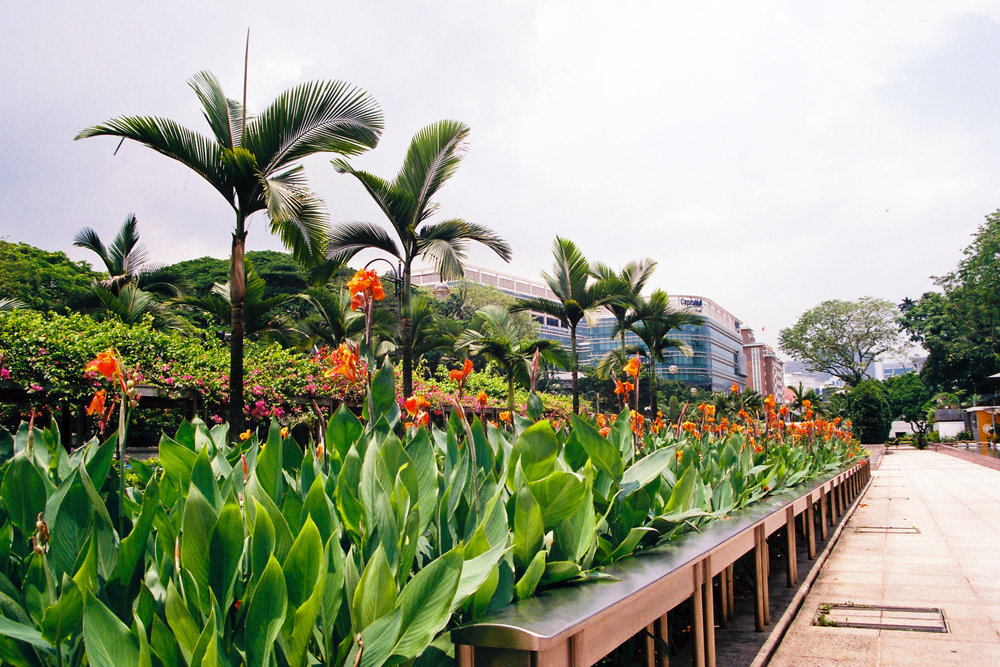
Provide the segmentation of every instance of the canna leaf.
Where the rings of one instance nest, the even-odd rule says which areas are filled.
[[[102,603],[89,592],[85,598],[83,629],[84,643],[89,664],[95,667],[119,667],[123,665],[139,665],[139,643],[125,625]]]
[[[287,608],[287,601],[285,580],[278,561],[271,555],[262,575],[247,604],[246,626],[249,630],[245,639],[246,660],[248,665],[264,665],[270,663],[275,640],[282,625]]]

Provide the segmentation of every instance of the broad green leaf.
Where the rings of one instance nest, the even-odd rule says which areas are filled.
[[[371,403],[374,411],[372,415],[368,415],[369,422],[374,424],[382,417],[388,417],[392,409],[396,405],[395,382],[393,367],[386,361],[371,379],[371,387],[370,391]],[[365,406],[366,412],[369,404],[366,400]]]
[[[608,474],[617,483],[621,481],[624,467],[621,454],[615,446],[599,433],[593,425],[575,415],[571,415],[572,427],[572,437],[582,447],[596,468]]]
[[[166,619],[171,633],[175,639],[175,644],[188,664],[191,663],[200,635],[198,627],[173,580],[167,583],[165,606]],[[155,638],[156,624],[154,620],[154,647],[162,645],[162,641]],[[175,649],[169,648],[158,650],[158,654],[169,653]]]
[[[608,561],[615,561],[632,554],[642,538],[651,533],[657,533],[654,529],[643,526],[639,526],[631,529],[623,542],[618,545],[610,555]]]
[[[510,489],[514,490],[514,478],[516,466],[519,462],[525,474],[525,479],[531,481],[539,479],[547,475],[553,471],[557,455],[559,451],[559,443],[549,422],[545,420],[537,423],[525,429],[514,443],[507,470],[507,484]]]
[[[139,648],[137,640],[123,623],[93,595],[88,593],[85,602],[83,628],[84,641],[89,664],[95,667],[119,667],[123,665],[139,665]]]
[[[48,500],[45,507],[45,519],[51,535],[48,558],[55,576],[60,578],[63,573],[74,573],[74,567],[91,533],[93,525],[93,511],[90,500],[77,471],[73,471],[64,480]],[[35,527],[32,519],[32,533]]]
[[[44,511],[46,502],[46,486],[42,475],[24,454],[19,453],[9,462],[0,492],[0,498],[7,509],[10,520],[25,538],[34,534],[38,515]]]
[[[47,608],[40,624],[43,635],[51,644],[56,645],[64,641],[80,629],[83,617],[83,607],[84,599],[82,591],[72,580],[65,577],[60,596],[56,603]]]
[[[673,489],[669,499],[664,508],[664,513],[682,512],[691,509],[693,505],[695,488],[698,481],[698,472],[695,466],[691,465],[684,472]]]
[[[515,584],[514,589],[515,599],[522,600],[531,596],[540,581],[545,569],[546,555],[545,550],[540,550],[535,556],[519,581]]]
[[[88,474],[98,488],[102,487],[104,482],[107,478],[112,464],[117,443],[117,432],[100,445],[94,444],[87,447],[84,457],[84,461]]]
[[[398,608],[391,613],[378,619],[361,632],[361,642],[364,646],[360,662],[356,664],[360,667],[380,667],[387,663],[400,630],[402,610]],[[344,665],[354,665],[359,645],[355,641]]]
[[[291,610],[296,610],[307,599],[311,596],[320,574],[321,563],[323,549],[320,535],[315,523],[308,517],[303,527],[293,544],[283,565],[283,569],[289,606]]]
[[[287,601],[285,579],[278,562],[272,555],[247,605],[246,627],[253,630],[246,635],[246,659],[248,665],[263,665],[269,663],[274,642],[282,625],[287,608]]]
[[[568,561],[553,561],[546,563],[541,582],[547,585],[559,583],[571,580],[581,576],[584,573],[577,563]]]
[[[669,467],[676,456],[673,448],[665,448],[656,451],[633,464],[624,472],[620,483],[622,487],[635,483],[640,488],[645,486],[663,474]]]
[[[328,421],[326,432],[326,444],[330,456],[335,458],[337,465],[335,470],[339,470],[340,465],[346,458],[348,450],[357,442],[363,430],[363,426],[360,420],[347,408],[345,404],[341,405]]]
[[[42,635],[38,630],[32,627],[0,616],[0,636],[11,638],[26,642],[45,651],[54,653],[54,648]]]
[[[210,538],[209,553],[209,585],[222,609],[228,609],[232,601],[232,590],[243,554],[244,544],[244,536],[243,515],[235,498],[231,498],[223,507]]]
[[[203,497],[212,508],[214,513],[221,511],[224,501],[218,487],[207,447],[203,447],[198,453],[191,474],[191,484],[200,491]]]
[[[526,570],[541,549],[544,535],[544,524],[541,509],[530,491],[526,486],[518,491],[515,501],[514,534],[513,551],[515,565],[520,570]]]
[[[408,582],[399,595],[399,606],[402,611],[401,633],[392,651],[393,655],[406,660],[416,657],[445,626],[451,615],[452,606],[463,568],[463,558],[461,549],[453,549],[425,566]]]
[[[544,531],[549,530],[578,511],[580,505],[587,497],[589,486],[586,480],[577,473],[556,471],[543,478],[536,481],[528,481],[528,487],[541,509]]]
[[[209,587],[209,574],[210,546],[217,520],[215,512],[196,486],[192,486],[189,490],[184,506],[182,522],[182,533],[180,542],[182,567],[191,574],[197,585],[200,593],[200,606],[207,614]]]
[[[192,448],[187,447],[163,434],[159,444],[159,450],[160,460],[166,476],[172,479],[177,487],[182,489],[187,487],[190,483],[192,470],[197,459],[197,455]]]
[[[283,449],[279,443],[268,442],[260,447],[253,475],[258,481],[262,489],[275,504],[279,503],[283,486],[282,461]]]
[[[369,560],[363,571],[354,595],[352,606],[352,618],[355,633],[367,627],[377,619],[390,613],[397,603],[397,590],[395,580],[382,547],[380,545]]]

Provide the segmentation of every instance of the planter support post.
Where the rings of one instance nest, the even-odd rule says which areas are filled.
[[[807,499],[807,504],[805,512],[806,522],[805,520],[808,551],[808,559],[815,560],[817,555],[815,533],[815,514],[812,494],[810,493]]]
[[[827,514],[829,501],[828,500],[828,494],[821,488],[819,492],[820,515],[819,520],[821,538],[825,541],[828,536],[827,524],[828,522]]]
[[[703,601],[703,596],[701,588],[703,584],[703,573],[701,563],[696,563],[692,569],[694,580],[694,591],[692,596],[693,608],[692,613],[694,626],[693,633],[694,643],[694,659],[695,667],[706,667],[705,658],[705,637]]]
[[[767,545],[764,525],[761,524],[754,528],[755,540],[754,554],[755,560],[755,629],[759,632],[763,632],[768,624],[768,594],[766,561],[767,557]]]
[[[735,617],[735,601],[734,578],[734,565],[730,564],[725,570],[725,576],[728,600],[728,620],[733,621]]]
[[[706,667],[715,667],[716,663],[715,646],[715,630],[713,580],[711,561],[711,555],[702,562],[703,572],[702,583],[704,620],[706,655]]]
[[[789,505],[786,509],[786,521],[787,549],[788,551],[786,572],[787,576],[787,586],[792,587],[796,585],[798,580],[797,571],[796,534],[795,514],[793,505]]]

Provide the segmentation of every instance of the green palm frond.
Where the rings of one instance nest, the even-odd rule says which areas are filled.
[[[264,174],[281,169],[299,159],[318,152],[332,152],[349,156],[359,154],[377,145],[384,126],[383,115],[376,102],[367,93],[344,82],[328,81],[306,83],[285,91],[244,128],[243,144],[259,158]]]
[[[583,254],[573,241],[556,236],[553,246],[554,263],[552,275],[542,271],[542,276],[556,296],[563,301],[573,300],[578,303],[588,300],[585,296],[590,275],[589,264]]]
[[[386,232],[382,227],[368,222],[347,222],[338,224],[332,232],[328,240],[326,255],[328,260],[344,263],[361,251],[371,248],[381,250],[401,260],[404,256],[396,243]]]
[[[463,263],[466,258],[468,243],[474,241],[485,245],[506,261],[510,259],[512,255],[509,244],[487,227],[459,219],[449,219],[433,225],[425,225],[420,231],[416,238],[417,251],[428,258],[443,280],[456,280],[464,275]]]
[[[243,108],[241,103],[226,96],[214,74],[203,70],[190,79],[189,85],[200,99],[203,109],[203,114],[219,144],[225,148],[232,149],[241,144],[243,131]]]
[[[361,170],[356,170],[344,160],[339,158],[330,161],[337,172],[354,176],[362,185],[386,216],[401,238],[406,238],[413,231],[409,222],[415,217],[416,199],[412,193],[371,173]]]
[[[418,131],[412,139],[402,167],[393,184],[415,196],[417,216],[409,221],[412,229],[434,211],[430,200],[440,188],[456,171],[464,154],[464,146],[470,130],[468,126],[458,121],[444,120],[429,125]]]
[[[10,311],[22,309],[26,309],[27,305],[22,301],[16,298],[10,297],[3,298],[0,298],[0,312]]]
[[[307,187],[302,166],[298,166],[264,180],[264,195],[267,202],[268,217],[271,232],[278,236],[299,262],[309,265],[319,260],[323,255],[329,230],[327,216],[321,200]]]
[[[181,126],[172,120],[155,117],[144,117],[132,116],[116,118],[84,130],[77,135],[75,139],[99,136],[115,136],[137,141],[162,154],[180,162],[204,178],[234,206],[234,187],[223,170],[220,147],[206,137]]]
[[[81,247],[93,251],[102,261],[110,274],[114,275],[111,259],[105,246],[96,231],[91,228],[87,227],[78,232],[74,237],[73,242],[74,246]]]

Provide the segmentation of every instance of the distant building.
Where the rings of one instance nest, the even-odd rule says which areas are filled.
[[[705,317],[702,325],[686,325],[670,334],[692,347],[693,354],[690,358],[675,350],[666,352],[664,363],[656,365],[658,376],[717,391],[725,391],[735,382],[742,388],[746,382],[746,359],[743,352],[743,341],[740,333],[741,323],[734,315],[709,298],[691,295],[670,296],[670,303],[676,310],[686,310]],[[607,352],[620,347],[620,339],[612,336],[616,321],[608,312],[601,312],[592,325],[583,320],[577,330],[577,346],[581,365],[596,364]],[[491,286],[518,298],[539,297],[555,300],[555,296],[545,283],[475,266],[466,266],[464,281]],[[555,318],[532,311],[532,318],[540,325],[540,337],[560,342],[566,349],[570,348],[569,330]],[[434,270],[414,270],[412,284],[433,287],[441,293],[440,278]],[[628,332],[626,339],[627,344],[642,345],[634,334]]]
[[[770,345],[755,340],[753,329],[749,327],[742,327],[741,332],[743,344],[743,350],[746,360],[746,386],[764,396],[773,395],[780,401],[784,400],[785,393],[784,374],[784,364]]]

